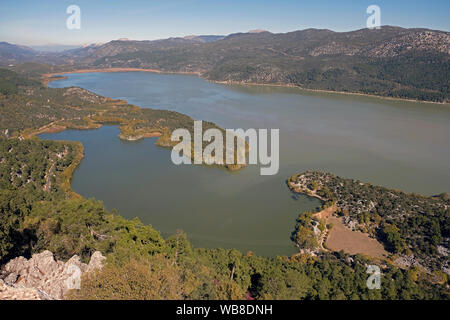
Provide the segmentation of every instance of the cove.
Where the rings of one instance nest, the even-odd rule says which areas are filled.
[[[307,93],[292,88],[233,86],[214,84],[194,76],[129,72],[125,73],[101,73],[69,74],[67,79],[48,83],[52,87],[79,86],[105,96],[124,99],[138,106],[173,110],[187,114],[199,120],[212,121],[225,128],[280,128],[280,170],[276,176],[259,176],[259,167],[251,166],[237,173],[203,166],[174,166],[170,160],[170,151],[154,146],[155,138],[134,142],[124,142],[117,138],[118,127],[108,126],[92,131],[79,131],[71,130],[55,134],[43,134],[40,138],[81,141],[85,148],[85,156],[72,181],[73,190],[88,198],[94,197],[103,201],[108,209],[117,209],[120,214],[128,218],[138,217],[144,222],[152,225],[166,236],[174,233],[178,228],[186,231],[190,240],[198,247],[236,248],[244,252],[251,250],[258,254],[271,256],[294,253],[295,249],[289,239],[299,212],[316,208],[319,201],[302,196],[293,198],[285,184],[285,180],[294,173],[309,170],[321,170],[356,179],[412,192],[431,194],[450,191],[450,110],[448,106],[384,100],[375,98],[319,93]]]

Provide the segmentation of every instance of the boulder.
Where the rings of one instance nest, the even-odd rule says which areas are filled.
[[[0,299],[63,299],[65,294],[72,289],[79,289],[81,284],[81,277],[83,273],[101,269],[106,258],[98,251],[94,252],[88,265],[81,262],[79,257],[75,255],[66,262],[56,261],[52,252],[48,251],[44,251],[38,254],[34,254],[29,260],[23,257],[19,257],[12,260],[3,267],[2,278],[0,285]]]

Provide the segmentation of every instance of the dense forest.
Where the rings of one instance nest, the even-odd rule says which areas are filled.
[[[71,175],[77,164],[81,159],[83,150],[81,144],[75,143],[66,143],[47,141],[40,141],[36,139],[25,140],[11,139],[0,139],[0,210],[1,214],[0,221],[0,262],[5,262],[5,260],[18,255],[30,253],[29,238],[30,234],[25,230],[18,232],[25,216],[30,213],[33,204],[40,201],[55,201],[71,197],[70,184]]]

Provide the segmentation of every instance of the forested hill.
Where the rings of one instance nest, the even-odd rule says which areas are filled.
[[[36,56],[37,52],[31,48],[24,46],[15,45],[5,42],[0,42],[0,61],[6,63],[9,61],[22,61],[32,59]]]
[[[275,34],[268,32],[235,34],[211,43],[184,43],[124,41],[113,41],[97,48],[88,54],[69,55],[76,65],[99,68],[122,67],[145,68],[179,72],[197,72],[210,80],[241,82],[246,83],[287,84],[305,88],[363,93],[387,96],[432,101],[449,101],[450,49],[450,34],[446,32],[423,29],[405,29],[397,27],[384,27],[379,30],[366,29],[340,33],[327,30],[310,29],[281,34]]]
[[[415,194],[408,194],[400,191],[372,185],[355,180],[342,178],[329,173],[309,171],[301,174],[297,174],[290,178],[289,186],[293,189],[308,194],[313,193],[319,195],[324,202],[324,207],[335,207],[336,215],[341,217],[344,224],[352,230],[368,233],[373,237],[382,242],[390,254],[390,258],[394,260],[399,264],[405,264],[409,266],[418,266],[433,271],[439,270],[446,273],[450,272],[449,248],[450,236],[450,202],[447,194],[431,197]]]
[[[422,29],[406,29],[398,27],[385,26],[377,30],[364,29],[348,32],[334,32],[329,30],[309,29],[280,34],[275,34],[268,32],[254,32],[233,34],[226,37],[216,36],[204,36],[166,39],[153,41],[116,40],[102,45],[97,44],[59,53],[49,53],[35,52],[3,43],[0,47],[0,65],[9,66],[27,61],[44,62],[69,69],[124,67],[152,69],[174,72],[195,72],[210,80],[232,82],[291,85],[311,89],[352,92],[438,102],[449,102],[450,80],[450,32]]]

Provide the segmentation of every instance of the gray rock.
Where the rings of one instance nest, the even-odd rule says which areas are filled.
[[[75,255],[66,262],[56,261],[53,255],[50,251],[44,251],[38,254],[35,254],[28,260],[23,257],[19,257],[8,262],[3,269],[4,280],[0,280],[0,299],[31,299],[38,297],[41,299],[63,299],[65,294],[72,289],[79,289],[81,282],[81,277],[83,273],[103,268],[105,258],[100,252],[96,251],[92,256],[89,265],[82,263],[79,257]]]

